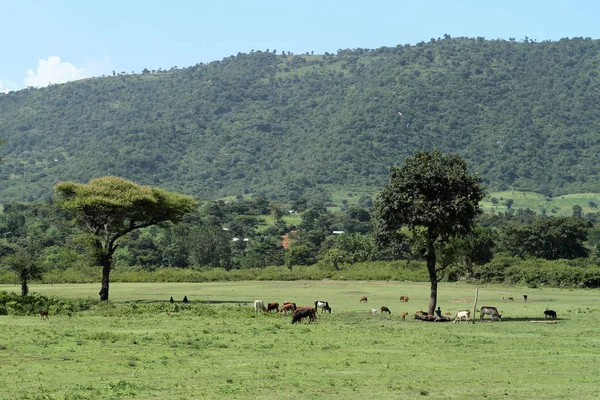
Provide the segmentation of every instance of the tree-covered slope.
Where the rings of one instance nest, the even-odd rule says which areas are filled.
[[[91,178],[110,174],[207,199],[253,191],[292,199],[308,188],[325,184],[382,186],[387,180],[389,166],[400,163],[417,150],[437,149],[462,155],[490,189],[532,190],[548,194],[590,191],[600,192],[600,77],[600,40],[572,39],[541,43],[444,37],[440,40],[392,48],[341,50],[335,55],[299,55],[253,52],[187,68],[144,74],[122,74],[0,95],[0,137],[7,141],[0,149],[5,162],[0,168],[0,202],[36,199],[49,196],[56,181],[68,180],[86,182]]]

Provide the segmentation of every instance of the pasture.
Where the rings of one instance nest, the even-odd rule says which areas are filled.
[[[71,316],[50,314],[48,321],[36,316],[0,316],[0,399],[174,399],[225,398],[250,399],[350,399],[596,399],[600,345],[598,329],[600,291],[596,290],[532,289],[494,285],[480,286],[478,305],[497,306],[503,321],[453,324],[416,321],[412,318],[415,309],[427,309],[428,283],[332,281],[254,282],[111,284],[111,302]],[[332,314],[319,314],[316,324],[290,324],[291,316],[252,312],[252,302],[256,299],[281,302],[289,300],[301,305],[312,305],[316,299],[330,302]],[[439,302],[443,313],[472,308],[475,286],[445,283],[439,285]],[[33,292],[76,298],[96,297],[100,284],[30,286]],[[546,308],[558,311],[557,324],[530,323],[543,320]],[[371,314],[371,308],[390,307],[391,315]],[[17,286],[0,285],[0,290],[19,291]],[[405,322],[400,319],[401,311],[410,312]],[[399,295],[409,296],[408,303],[400,303]],[[368,296],[368,303],[358,303],[361,296]],[[191,303],[181,304],[184,295]]]

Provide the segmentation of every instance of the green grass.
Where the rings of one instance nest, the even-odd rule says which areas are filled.
[[[579,205],[582,209],[583,214],[590,213],[600,212],[599,208],[591,208],[588,202],[593,202],[600,205],[600,193],[584,193],[563,195],[548,199],[544,196],[540,194],[531,192],[509,191],[502,192],[491,192],[487,196],[481,203],[482,209],[486,212],[505,212],[508,210],[504,203],[509,199],[514,199],[513,209],[526,209],[528,208],[540,215],[545,208],[547,215],[563,216],[571,216],[573,212],[572,206]],[[495,208],[490,200],[494,197],[499,200],[498,204]]]
[[[181,399],[199,398],[278,399],[342,398],[371,399],[390,398],[471,399],[597,399],[597,371],[600,355],[597,328],[599,291],[593,290],[529,289],[501,286],[480,286],[479,305],[496,305],[504,314],[503,322],[469,324],[431,323],[400,319],[399,313],[427,307],[428,284],[385,282],[300,281],[292,282],[240,282],[189,284],[111,284],[111,304],[68,317],[51,315],[47,322],[36,316],[0,316],[0,399],[143,399],[158,398]],[[255,298],[280,302],[289,300],[308,305],[318,299],[330,301],[333,313],[319,316],[317,324],[290,325],[290,317],[252,312],[251,303]],[[439,291],[441,310],[453,312],[473,306],[474,286],[442,284]],[[30,286],[37,293],[70,297],[97,297],[98,284]],[[541,319],[546,307],[557,310],[559,319],[556,325],[528,322]],[[371,315],[370,308],[385,305],[392,309],[392,316]],[[180,301],[185,294],[192,302],[187,306],[166,302],[170,296]],[[401,293],[410,297],[409,303],[399,303]],[[370,302],[361,305],[357,300],[365,294]],[[0,290],[18,290],[16,286],[1,285]],[[501,296],[513,296],[516,301],[500,300]],[[529,302],[523,302],[523,293],[529,294]]]

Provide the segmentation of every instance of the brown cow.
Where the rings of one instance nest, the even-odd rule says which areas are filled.
[[[293,313],[296,309],[295,304],[291,303],[290,303],[282,305],[280,310],[280,314],[288,314],[286,313],[291,312]]]
[[[47,310],[40,310],[39,313],[42,320],[47,319],[49,315]]]
[[[401,318],[404,322],[406,316],[409,314],[406,312],[402,312],[401,314]]]
[[[287,301],[283,303],[284,307],[285,305],[289,305],[289,304],[293,305],[293,309],[296,310],[297,306],[296,308],[296,303]]]
[[[400,296],[400,301],[405,303],[409,301],[409,297],[407,296]]]
[[[269,312],[270,314],[270,311],[274,310],[277,312],[279,312],[279,303],[275,302],[272,302],[267,304],[267,308],[266,312]]]
[[[364,297],[361,297],[359,302],[362,303],[364,302],[365,304],[368,300],[366,296],[362,296]]]

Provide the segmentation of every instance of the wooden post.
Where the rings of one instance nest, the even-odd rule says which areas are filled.
[[[478,298],[478,288],[476,288],[474,304],[473,314],[472,323],[475,324],[476,314],[476,309]]]

